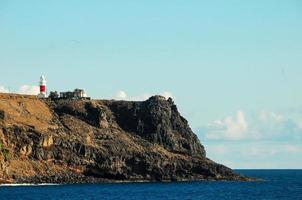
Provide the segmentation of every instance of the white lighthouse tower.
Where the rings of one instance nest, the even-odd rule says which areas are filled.
[[[40,92],[38,96],[40,98],[45,98],[47,97],[46,88],[47,90],[46,86],[46,82],[47,83],[46,79],[44,75],[43,74],[40,78],[39,87],[40,85]]]

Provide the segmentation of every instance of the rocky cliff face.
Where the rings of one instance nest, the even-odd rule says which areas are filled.
[[[0,94],[0,182],[29,182],[40,183],[44,182],[61,183],[114,181],[165,181],[188,180],[249,180],[236,174],[230,169],[222,165],[217,164],[207,158],[204,148],[190,128],[187,121],[180,115],[171,98],[167,100],[159,96],[155,96],[143,102],[96,100],[40,100],[31,96]]]

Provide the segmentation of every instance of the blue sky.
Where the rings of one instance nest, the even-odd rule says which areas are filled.
[[[153,94],[161,94],[173,96],[181,112],[189,121],[191,126],[206,147],[210,158],[234,168],[302,168],[302,162],[302,79],[302,2],[298,0],[272,0],[262,1],[258,0],[242,1],[237,0],[189,1],[178,0],[128,1],[124,0],[100,1],[95,0],[77,1],[0,0],[0,68],[1,72],[0,91],[8,91],[22,93],[31,93],[36,91],[36,85],[41,73],[47,76],[49,90],[65,90],[77,87],[85,88],[90,96],[97,98],[116,98],[134,100],[144,99]]]

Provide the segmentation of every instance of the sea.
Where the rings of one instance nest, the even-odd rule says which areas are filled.
[[[205,200],[220,199],[233,200],[240,199],[249,200],[274,199],[278,200],[283,199],[293,199],[302,200],[302,170],[235,170],[239,173],[248,176],[257,178],[260,180],[251,182],[215,181],[181,182],[169,183],[123,183],[89,184],[57,185],[30,185],[0,186],[0,199],[24,200],[29,199],[41,199],[45,200],[60,199],[74,199],[78,200],[89,199],[98,199],[102,200],[111,199],[132,200],[145,199],[155,200],[159,199],[170,200],[176,199],[185,200]]]

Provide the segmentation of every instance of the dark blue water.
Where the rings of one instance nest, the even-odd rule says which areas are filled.
[[[302,200],[302,170],[238,170],[238,172],[245,175],[264,179],[266,181],[246,182],[213,182],[209,181],[205,182],[167,183],[134,183],[112,184],[98,184],[50,186],[0,187],[0,199],[74,199],[141,199],[179,199],[183,200],[188,199],[228,199],[232,200],[237,199],[243,199],[247,200],[252,199],[297,199]]]

